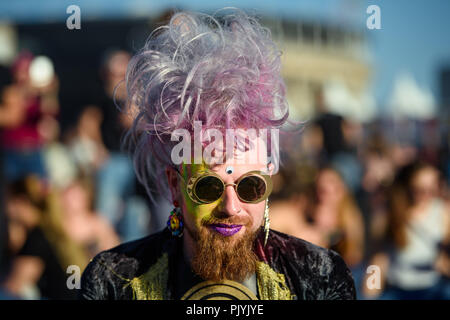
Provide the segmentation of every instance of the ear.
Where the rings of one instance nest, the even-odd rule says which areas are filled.
[[[177,173],[174,168],[168,167],[167,167],[165,171],[168,183],[169,189],[171,193],[172,198],[172,202],[175,200],[179,201],[180,193],[179,182],[179,178]]]

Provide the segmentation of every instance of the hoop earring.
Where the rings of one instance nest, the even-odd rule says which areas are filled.
[[[167,223],[167,227],[171,232],[173,237],[174,236],[181,237],[183,234],[184,225],[182,219],[181,210],[179,207],[175,207],[170,213]]]
[[[266,203],[264,215],[264,231],[265,235],[264,246],[265,248],[268,238],[269,234],[270,222],[269,214],[268,199],[266,199]]]

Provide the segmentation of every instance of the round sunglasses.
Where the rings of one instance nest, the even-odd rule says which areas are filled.
[[[226,184],[219,175],[211,171],[204,172],[200,172],[190,178],[186,184],[186,189],[188,194],[192,201],[198,204],[208,204],[216,201],[220,199],[225,191],[226,187],[231,186],[233,187],[240,201],[247,203],[258,203],[268,198],[272,190],[272,181],[269,175],[264,174],[260,171],[251,171],[246,173],[237,179],[235,183],[230,183]]]

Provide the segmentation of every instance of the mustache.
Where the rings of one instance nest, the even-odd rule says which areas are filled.
[[[201,224],[202,226],[207,227],[208,225],[215,224],[239,225],[249,226],[252,225],[253,220],[251,216],[238,217],[236,216],[223,218],[213,217],[215,216],[211,216],[206,218],[202,219]]]

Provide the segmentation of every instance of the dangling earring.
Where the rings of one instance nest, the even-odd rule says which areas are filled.
[[[169,218],[167,222],[167,226],[168,228],[171,232],[173,236],[176,236],[181,237],[183,234],[183,223],[182,219],[181,210],[176,201],[174,201],[174,205],[175,205],[174,209],[170,212]]]
[[[269,211],[268,203],[268,199],[267,198],[266,203],[264,215],[264,229],[265,235],[264,246],[266,246],[267,240],[268,240],[270,224]]]

